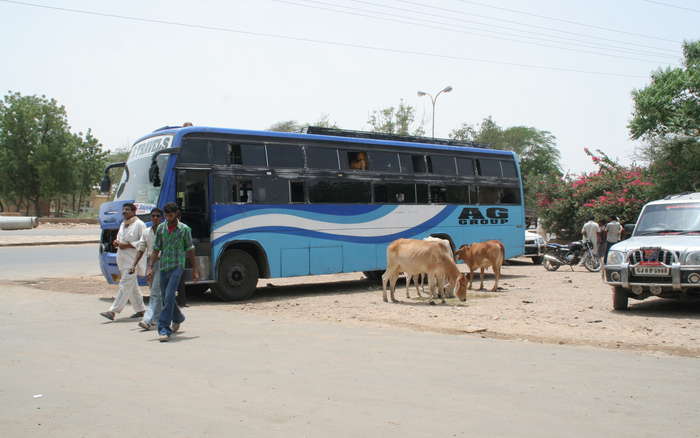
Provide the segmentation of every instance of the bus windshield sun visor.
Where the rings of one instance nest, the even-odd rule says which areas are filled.
[[[157,163],[157,157],[162,154],[176,154],[180,152],[182,148],[176,147],[172,148],[162,149],[153,153],[151,164],[149,170],[149,180],[153,185],[155,187],[159,187],[161,184],[159,173],[159,169]]]

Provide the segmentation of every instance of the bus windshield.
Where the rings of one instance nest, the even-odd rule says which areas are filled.
[[[160,192],[160,187],[154,187],[149,180],[149,170],[153,154],[157,151],[163,149],[170,147],[172,139],[172,135],[153,137],[142,141],[134,145],[126,162],[127,170],[124,172],[115,192],[115,201],[126,200],[138,203],[156,205]],[[159,167],[161,178],[164,174],[167,155],[160,155],[157,160]]]

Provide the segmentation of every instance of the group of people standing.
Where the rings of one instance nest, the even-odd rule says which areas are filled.
[[[611,217],[607,223],[603,220],[596,222],[592,216],[583,226],[581,232],[584,240],[593,243],[593,252],[603,259],[604,263],[607,262],[607,255],[610,247],[621,240],[623,232],[623,228],[619,221],[616,217]]]
[[[150,215],[152,225],[149,229],[136,215],[136,206],[132,203],[125,203],[122,209],[123,220],[116,237],[112,244],[117,250],[117,264],[120,274],[119,288],[116,298],[108,311],[99,314],[112,321],[125,307],[129,301],[136,312],[130,318],[142,318],[137,324],[146,331],[156,327],[161,342],[167,342],[172,334],[178,331],[185,318],[176,301],[176,295],[188,258],[192,269],[193,280],[197,281],[199,277],[190,227],[179,220],[180,212],[179,206],[175,203],[167,203],[162,210],[158,208],[152,209]],[[146,310],[138,284],[138,276],[146,276],[150,285],[149,306]]]

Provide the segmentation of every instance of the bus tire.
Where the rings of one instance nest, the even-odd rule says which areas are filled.
[[[623,288],[619,286],[615,286],[612,291],[613,305],[613,309],[617,311],[623,311],[628,310],[628,306],[629,296],[627,291]]]
[[[385,272],[382,270],[376,270],[372,271],[363,271],[364,276],[371,282],[380,284],[382,280],[382,274]]]
[[[223,301],[238,301],[247,299],[251,297],[256,289],[259,276],[259,271],[257,263],[251,255],[243,250],[235,249],[230,249],[225,252],[222,257],[219,265],[217,283],[212,286],[212,290],[215,295]]]

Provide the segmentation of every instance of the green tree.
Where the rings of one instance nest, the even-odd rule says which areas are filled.
[[[521,160],[521,169],[526,195],[526,206],[531,207],[536,207],[536,194],[542,184],[546,184],[550,176],[558,177],[562,175],[559,163],[560,154],[556,144],[556,137],[547,131],[539,130],[533,127],[518,126],[502,128],[490,117],[486,117],[477,127],[465,123],[451,132],[450,137],[456,140],[473,142],[486,145],[491,148],[515,151]]]
[[[416,122],[415,111],[414,107],[405,103],[402,99],[397,107],[387,107],[377,110],[373,110],[370,114],[367,122],[373,132],[403,135],[410,135],[421,136],[425,134],[424,125],[423,121]]]
[[[23,205],[27,213],[31,201],[39,213],[46,214],[42,209],[41,200],[50,201],[71,185],[72,167],[70,160],[73,154],[73,144],[69,130],[65,109],[53,99],[49,99],[44,96],[23,96],[19,93],[9,92],[0,105],[0,149],[2,153],[0,172],[6,174],[2,186],[3,195],[15,200],[17,205]]]
[[[285,132],[300,132],[304,125],[301,124],[294,120],[288,120],[284,121],[280,121],[273,124],[266,129],[270,131]]]
[[[8,199],[19,208],[24,208],[27,214],[32,203],[39,214],[47,214],[46,205],[54,199],[59,205],[64,197],[72,194],[78,187],[76,175],[86,163],[80,160],[84,142],[92,143],[96,141],[90,132],[88,137],[76,136],[70,132],[65,108],[54,99],[50,99],[43,96],[23,96],[19,93],[9,92],[0,103],[0,197]]]
[[[89,128],[86,134],[79,133],[73,136],[74,141],[76,145],[75,160],[76,168],[74,174],[74,189],[72,195],[73,204],[72,209],[76,212],[76,199],[79,207],[86,196],[89,196],[93,188],[99,182],[108,159],[109,153],[103,150],[102,146],[98,140],[93,136]]]
[[[683,43],[684,62],[682,68],[672,68],[660,69],[651,73],[651,83],[645,88],[633,90],[632,94],[634,101],[634,109],[631,121],[628,125],[632,138],[637,139],[644,137],[651,138],[670,134],[696,137],[700,136],[700,41]]]
[[[645,140],[647,144],[641,147],[641,157],[649,163],[648,170],[656,183],[654,194],[658,198],[673,193],[689,191],[700,191],[700,41],[683,43],[684,60],[683,67],[660,69],[651,73],[651,83],[645,87],[633,91],[634,107],[633,116],[628,126],[632,138]]]
[[[268,127],[267,130],[281,132],[301,132],[305,127],[312,126],[328,128],[338,128],[336,122],[331,120],[329,114],[323,113],[318,120],[312,123],[300,123],[294,120],[289,120],[277,122]]]

